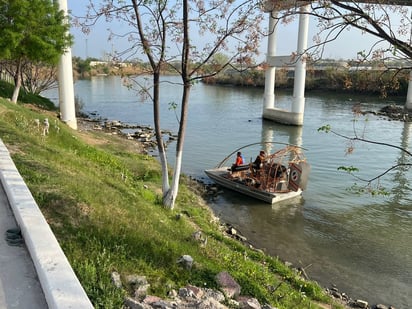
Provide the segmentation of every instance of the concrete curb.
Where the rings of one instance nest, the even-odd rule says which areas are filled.
[[[41,212],[32,195],[11,158],[8,149],[0,139],[0,178],[16,220],[22,232],[24,240],[33,262],[48,305],[49,309],[87,309],[93,307],[60,246],[51,229]]]

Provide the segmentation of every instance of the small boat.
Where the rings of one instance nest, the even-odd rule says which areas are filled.
[[[238,166],[224,166],[227,160],[238,151],[248,146],[268,143],[257,143],[239,148],[226,157],[216,168],[205,170],[205,172],[213,181],[221,186],[272,204],[300,196],[303,190],[305,190],[310,170],[310,166],[306,161],[302,147],[287,144],[283,144],[282,148],[266,156],[259,166],[251,162],[251,163]]]

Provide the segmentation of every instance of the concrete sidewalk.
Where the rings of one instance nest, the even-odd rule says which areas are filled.
[[[28,251],[24,243],[20,245],[9,245],[6,239],[6,230],[16,228],[17,224],[9,205],[7,197],[1,185],[0,187],[0,279],[0,308],[14,308],[18,309],[25,308],[41,309],[48,308],[48,306],[45,298],[32,261]]]
[[[0,308],[15,308],[24,309],[28,308],[61,309],[92,309],[92,305],[56,239],[50,227],[41,212],[13,162],[7,149],[0,139],[0,231],[1,235],[0,244]],[[6,241],[7,230],[18,227],[21,232],[21,244],[9,238]]]

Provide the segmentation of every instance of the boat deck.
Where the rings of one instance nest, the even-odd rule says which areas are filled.
[[[258,187],[255,187],[255,185],[252,181],[248,181],[249,177],[242,178],[242,173],[246,172],[234,172],[239,173],[239,177],[235,176],[229,172],[230,168],[226,167],[219,167],[221,168],[210,169],[205,171],[206,174],[219,185],[244,194],[261,200],[268,203],[272,204],[300,196],[302,192],[300,189],[297,191],[293,191],[286,189],[276,190],[274,186],[271,186],[264,190]]]

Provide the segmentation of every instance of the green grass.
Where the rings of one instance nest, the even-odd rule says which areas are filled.
[[[100,132],[85,132],[74,131],[58,121],[52,112],[34,110],[25,105],[17,105],[0,98],[0,130],[1,138],[10,150],[12,157],[58,240],[87,293],[96,308],[121,308],[127,290],[116,289],[111,282],[110,275],[113,271],[119,272],[123,278],[129,274],[146,275],[151,286],[150,293],[164,298],[171,288],[177,289],[188,284],[216,288],[215,275],[226,269],[240,284],[244,295],[252,295],[262,303],[269,303],[279,308],[318,308],[317,302],[328,303],[333,302],[316,283],[305,281],[292,270],[276,259],[250,249],[224,235],[209,210],[198,196],[185,185],[187,181],[184,176],[174,211],[163,208],[159,202],[161,198],[160,168],[155,158],[135,152],[131,142]],[[182,254],[189,254],[195,259],[195,265],[191,271],[185,271],[175,262]],[[49,136],[44,136],[35,123],[35,118],[41,121],[47,117],[51,123]],[[207,246],[202,246],[190,236],[199,230],[208,237]]]

